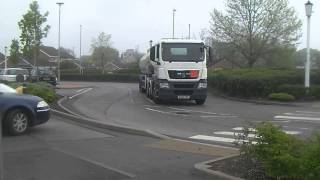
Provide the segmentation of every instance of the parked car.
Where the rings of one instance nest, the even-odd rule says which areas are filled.
[[[50,118],[50,107],[42,98],[35,96],[21,94],[17,94],[15,90],[8,86],[4,84],[0,83],[0,113],[2,116],[0,119],[2,119],[3,131],[8,133],[11,135],[19,135],[24,133],[31,127],[47,122]]]
[[[24,82],[28,80],[29,76],[29,71],[25,69],[19,68],[6,68],[8,69],[4,69],[0,70],[0,80],[4,81],[13,82]]]
[[[36,68],[31,71],[31,72],[30,80],[33,82],[46,82],[51,84],[55,86],[57,85],[57,78],[55,73],[54,70],[47,68],[40,68],[36,69]]]

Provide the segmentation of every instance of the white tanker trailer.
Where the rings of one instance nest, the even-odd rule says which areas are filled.
[[[158,103],[169,100],[194,100],[197,104],[201,105],[205,103],[207,95],[207,64],[211,59],[211,48],[204,45],[203,41],[184,39],[163,39],[154,45],[151,46],[147,53],[139,61],[140,74],[139,87],[140,92],[147,94],[147,97],[152,99],[156,103]]]

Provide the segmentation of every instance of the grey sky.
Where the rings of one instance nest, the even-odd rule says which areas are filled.
[[[112,34],[113,45],[121,51],[138,46],[141,51],[145,51],[148,46],[149,39],[158,40],[163,37],[172,37],[172,9],[176,7],[176,37],[186,37],[188,33],[188,24],[191,23],[191,31],[197,38],[202,28],[209,28],[210,12],[215,8],[222,10],[224,9],[224,0],[92,0],[88,1],[78,0],[60,0],[65,3],[62,7],[61,36],[61,46],[74,50],[77,55],[79,54],[79,27],[81,23],[83,26],[82,54],[90,54],[90,45],[92,38],[97,36],[101,31]],[[31,0],[1,0],[0,13],[0,52],[4,52],[4,46],[9,46],[12,38],[18,38],[20,34],[17,23],[27,11]],[[48,37],[44,41],[45,45],[57,47],[58,27],[58,7],[55,0],[38,0],[42,12],[49,11],[48,23],[51,27]],[[319,1],[311,0],[314,4],[314,12],[312,16],[311,43],[312,48],[320,49],[320,22],[318,18],[320,15]],[[304,6],[305,0],[290,0],[290,4],[298,11],[300,18],[304,21],[303,30],[303,37],[301,38],[299,48],[305,47],[306,21]]]

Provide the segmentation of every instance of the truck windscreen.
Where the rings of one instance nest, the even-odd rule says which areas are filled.
[[[203,61],[204,59],[204,48],[203,44],[197,43],[171,43],[163,43],[162,46],[162,57],[163,61],[169,61],[176,62],[174,61],[185,62],[196,62]]]

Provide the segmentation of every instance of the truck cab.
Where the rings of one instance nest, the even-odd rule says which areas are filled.
[[[141,71],[139,87],[141,92],[146,92],[148,97],[152,98],[156,103],[168,100],[195,100],[197,104],[204,104],[207,96],[207,62],[210,61],[210,56],[207,52],[211,52],[211,48],[205,46],[203,42],[198,40],[180,39],[162,39],[148,50],[148,53],[140,61],[140,69]]]

